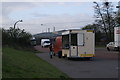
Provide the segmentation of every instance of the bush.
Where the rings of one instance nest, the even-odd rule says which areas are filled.
[[[30,46],[30,42],[31,34],[27,32],[24,31],[24,28],[23,30],[19,29],[20,28],[15,29],[11,27],[7,30],[6,29],[2,29],[2,45],[16,46],[26,46],[24,47],[29,46]]]

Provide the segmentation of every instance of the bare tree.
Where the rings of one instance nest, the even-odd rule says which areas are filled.
[[[115,26],[114,15],[113,7],[111,2],[104,2],[101,4],[96,3],[98,2],[94,2],[95,6],[94,7],[96,20],[96,24],[102,25],[100,27],[100,29],[105,33],[106,37],[106,41],[108,41],[106,42],[113,41],[113,30]]]

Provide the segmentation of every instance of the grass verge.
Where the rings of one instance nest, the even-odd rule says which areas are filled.
[[[52,65],[36,56],[34,53],[27,51],[18,50],[11,48],[7,47],[3,47],[2,51],[3,53],[2,60],[3,58],[2,63],[3,61],[2,68],[2,77],[5,78],[62,78],[60,77],[68,78],[68,76],[62,72]]]

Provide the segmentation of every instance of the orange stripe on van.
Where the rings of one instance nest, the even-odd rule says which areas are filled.
[[[95,57],[95,54],[80,54],[80,57]]]

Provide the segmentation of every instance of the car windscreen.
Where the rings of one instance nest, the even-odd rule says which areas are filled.
[[[43,43],[50,43],[50,41],[46,41]]]

